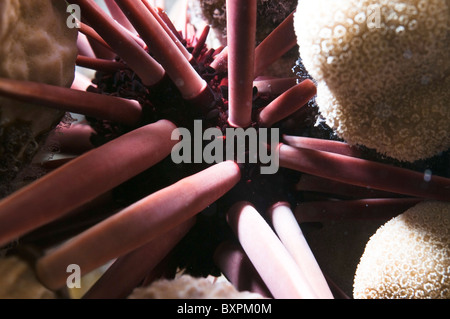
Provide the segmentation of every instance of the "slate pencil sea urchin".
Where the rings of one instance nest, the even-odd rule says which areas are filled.
[[[87,92],[28,82],[0,78],[0,94],[23,101],[85,114],[90,121],[95,147],[0,201],[0,244],[4,245],[16,239],[23,245],[49,241],[54,248],[37,260],[36,269],[39,279],[48,287],[55,290],[62,288],[66,282],[68,265],[75,263],[86,273],[116,258],[113,264],[87,294],[85,298],[112,298],[125,297],[144,280],[149,281],[181,266],[189,272],[203,275],[220,270],[238,287],[241,283],[233,280],[237,267],[229,262],[232,255],[248,256],[252,264],[249,276],[258,290],[276,298],[329,298],[333,296],[295,220],[303,222],[309,210],[331,202],[342,210],[358,212],[352,205],[377,208],[370,218],[385,218],[399,213],[423,199],[446,200],[450,198],[450,182],[447,178],[433,175],[424,181],[424,173],[362,158],[357,150],[341,142],[292,135],[300,131],[308,132],[304,118],[314,112],[306,104],[316,93],[312,80],[306,80],[297,84],[290,79],[262,79],[254,72],[255,58],[273,62],[274,56],[254,48],[256,1],[227,1],[228,31],[228,48],[205,49],[204,42],[208,28],[197,38],[181,38],[163,12],[156,9],[147,1],[116,0],[106,2],[117,21],[129,21],[120,26],[91,0],[73,0],[67,2],[79,5],[83,13],[82,31],[90,40],[93,47],[100,45],[108,54],[94,57],[78,56],[78,63],[98,70],[94,85]],[[170,138],[177,127],[190,127],[195,119],[203,121],[205,127],[217,127],[222,130],[231,127],[278,127],[285,136],[285,142],[278,145],[280,172],[272,176],[259,176],[257,166],[226,161],[217,164],[175,165],[168,156],[176,142]],[[265,40],[279,48],[275,58],[293,47],[296,42],[291,16]],[[90,206],[106,198],[101,207],[107,210],[105,216],[89,216]],[[328,182],[350,187],[337,187],[344,192],[336,195],[323,188]],[[309,191],[325,195],[326,201],[306,201]],[[197,250],[189,259],[196,246],[204,248],[205,233],[211,237],[210,251]],[[303,268],[291,247],[302,247],[300,254],[310,267]],[[300,176],[312,182],[297,193],[295,188]],[[207,266],[214,259],[216,268],[196,264],[203,257]],[[55,240],[54,232],[68,229],[59,240]],[[192,249],[180,255],[180,247]],[[291,231],[298,236],[283,235]]]

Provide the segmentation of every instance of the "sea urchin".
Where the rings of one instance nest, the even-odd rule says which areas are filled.
[[[313,81],[307,80],[298,83],[296,78],[259,78],[254,69],[259,59],[273,61],[272,51],[259,51],[254,45],[257,1],[227,0],[227,48],[207,49],[204,44],[208,27],[200,35],[177,32],[165,13],[145,0],[119,0],[106,2],[115,21],[92,0],[70,0],[70,4],[78,5],[82,11],[81,31],[89,42],[79,43],[81,49],[92,48],[95,56],[79,56],[76,63],[98,70],[92,85],[85,91],[4,78],[0,79],[0,95],[19,100],[87,115],[84,133],[92,134],[92,148],[0,201],[0,245],[19,239],[19,247],[30,245],[39,247],[43,253],[34,266],[41,283],[54,290],[63,289],[68,277],[67,266],[76,264],[84,274],[114,259],[114,262],[84,297],[89,298],[120,298],[128,296],[135,287],[163,276],[171,277],[178,268],[197,275],[222,272],[240,289],[257,290],[276,298],[329,298],[342,296],[320,269],[296,221],[337,218],[308,213],[321,205],[333,204],[333,208],[351,213],[357,218],[373,207],[370,218],[384,218],[398,214],[423,199],[447,201],[450,197],[450,179],[421,172],[363,158],[364,152],[342,142],[314,138],[310,124],[317,111],[308,101],[317,93]],[[227,129],[253,129],[257,132],[269,127],[280,131],[286,142],[267,145],[279,159],[280,168],[276,174],[260,174],[261,162],[250,162],[248,148],[242,162],[235,158],[217,163],[195,162],[175,164],[170,156],[183,128],[191,132],[196,121],[201,121],[204,129],[215,128],[224,134],[215,139],[228,139]],[[291,14],[266,40],[265,44],[276,48],[277,57],[292,48],[296,41]],[[235,274],[245,264],[229,262],[238,255],[251,261],[247,265],[246,288]],[[320,195],[321,201],[307,199],[310,194]],[[332,183],[336,186],[331,192],[323,188]],[[67,132],[75,131],[80,125],[73,125]],[[298,183],[300,177],[310,183]]]

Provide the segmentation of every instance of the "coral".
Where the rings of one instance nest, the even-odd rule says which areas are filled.
[[[56,294],[44,287],[37,279],[32,268],[24,261],[15,256],[5,257],[0,258],[0,299],[51,299],[56,298]]]
[[[73,82],[76,55],[78,51],[76,46],[77,30],[68,28],[66,22],[68,15],[64,2],[45,0],[30,1],[16,0],[5,0],[0,3],[0,77],[21,80],[27,80],[68,87]],[[18,102],[2,97],[0,103],[0,176],[3,182],[13,179],[24,164],[30,161],[37,149],[42,136],[57,124],[65,113],[63,112]]]
[[[359,144],[376,150],[380,153],[402,161],[414,161],[431,157],[450,147],[450,136],[445,128],[450,120],[450,78],[449,26],[450,14],[448,0],[396,0],[392,1],[358,0],[338,1],[323,0],[319,1],[300,1],[295,16],[295,26],[302,61],[310,75],[318,82],[317,104],[327,124],[335,130],[339,136],[351,144]]]
[[[425,299],[450,298],[450,204],[445,202],[428,201],[420,203],[384,224],[370,239],[366,247],[357,269],[354,281],[354,298],[384,298]]]
[[[226,280],[219,280],[213,282],[206,278],[198,278],[187,275],[182,275],[173,280],[163,279],[153,282],[150,286],[146,287],[136,288],[133,293],[129,296],[129,299],[259,299],[264,297],[256,293],[246,292],[238,292],[235,287]]]

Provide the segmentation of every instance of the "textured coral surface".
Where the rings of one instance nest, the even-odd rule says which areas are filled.
[[[249,292],[239,292],[227,281],[218,279],[220,280],[214,282],[206,278],[198,278],[187,275],[182,275],[176,279],[170,280],[164,279],[156,281],[147,287],[140,288],[136,288],[129,298],[132,299],[143,299],[147,298],[154,299],[258,299],[263,298],[261,295]]]
[[[66,26],[66,21],[68,17],[64,3],[60,1],[38,0],[31,1],[9,0],[2,0],[0,4],[0,77],[22,80],[27,80],[61,86],[70,86],[73,80],[77,48],[76,43],[77,29],[71,29]],[[0,197],[2,193],[1,186],[6,187],[3,183],[13,178],[22,167],[24,163],[28,162],[35,153],[42,134],[47,133],[62,117],[64,112],[57,110],[38,107],[1,97],[0,102],[0,170]]]
[[[358,0],[335,1],[331,0],[299,1],[295,22],[301,58],[307,70],[318,83],[318,95],[317,100],[320,110],[328,125],[336,130],[337,134],[351,144],[361,144],[401,161],[413,161],[430,157],[450,147],[450,135],[446,128],[450,119],[450,54],[449,48],[450,13],[448,0],[396,0],[390,1]]]
[[[450,204],[442,202],[422,202],[386,223],[370,239],[356,271],[354,286],[354,298],[396,298],[430,298],[434,299],[441,298],[450,299]]]
[[[37,279],[32,268],[25,262],[17,257],[14,256],[0,259],[0,299],[51,299],[56,298],[56,295],[51,291],[44,287]]]

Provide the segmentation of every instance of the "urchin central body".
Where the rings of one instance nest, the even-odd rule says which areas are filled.
[[[200,56],[197,60],[202,61],[194,68],[207,83],[213,93],[214,99],[209,102],[208,107],[200,108],[183,98],[179,91],[171,81],[164,80],[155,88],[145,86],[137,75],[129,70],[118,70],[112,73],[97,71],[93,84],[88,90],[95,93],[135,99],[142,103],[144,116],[141,126],[163,119],[169,120],[177,125],[176,134],[172,134],[172,138],[180,141],[173,149],[172,154],[156,165],[114,189],[115,200],[123,205],[132,203],[183,178],[196,173],[222,160],[232,160],[239,164],[241,171],[241,181],[227,194],[199,214],[198,222],[174,252],[178,257],[174,258],[172,272],[181,267],[194,275],[206,276],[220,272],[214,264],[212,257],[217,245],[233,236],[225,219],[225,213],[236,200],[250,200],[260,209],[264,210],[272,204],[282,200],[295,204],[293,189],[299,175],[291,173],[286,176],[284,168],[278,173],[278,147],[281,134],[289,132],[282,124],[269,128],[260,126],[257,120],[259,112],[276,98],[278,94],[259,92],[254,86],[252,104],[252,122],[248,128],[235,128],[228,123],[228,83],[227,72],[218,72],[208,65],[213,61],[211,52],[205,49],[201,52],[209,52],[207,57]],[[94,145],[99,146],[124,134],[132,128],[112,122],[88,117],[89,122],[95,131],[91,138]],[[189,52],[195,48],[188,47]],[[313,112],[309,116],[316,116]]]

